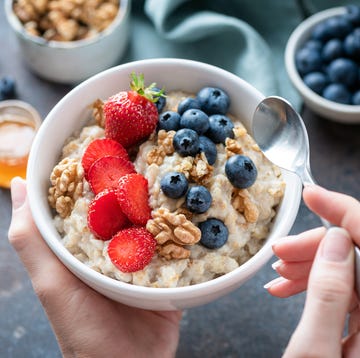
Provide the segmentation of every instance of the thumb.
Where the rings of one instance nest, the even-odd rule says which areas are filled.
[[[12,207],[13,211],[17,210],[17,209],[21,208],[25,201],[26,197],[26,188],[25,181],[19,177],[16,177],[12,180],[11,185],[11,191]]]
[[[300,354],[300,356],[312,356],[313,352],[317,356],[332,357],[341,356],[341,341],[347,313],[353,293],[354,279],[354,262],[353,245],[350,237],[346,230],[339,228],[330,228],[325,235],[319,246],[309,277],[307,296],[304,311],[299,324],[291,340],[286,353],[290,356]]]

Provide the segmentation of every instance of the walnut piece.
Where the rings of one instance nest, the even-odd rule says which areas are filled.
[[[83,187],[83,170],[81,165],[76,158],[65,158],[56,165],[51,173],[50,180],[52,185],[49,190],[48,200],[50,204],[62,218],[69,216],[76,200],[82,195]]]
[[[48,40],[59,41],[74,41],[92,37],[99,33],[108,27],[115,18],[119,10],[119,0],[14,0],[13,7],[14,12],[24,26],[25,30],[35,36],[40,36]]]
[[[185,248],[180,245],[173,243],[169,243],[162,246],[159,245],[157,249],[158,254],[168,260],[175,259],[185,259],[190,257],[190,250],[189,250]]]
[[[201,232],[199,228],[189,220],[187,219],[185,215],[177,212],[170,212],[168,209],[160,208],[152,213],[152,219],[148,221],[146,227],[149,232],[153,234],[158,244],[158,253],[168,259],[170,258],[177,259],[184,258],[185,250],[189,253],[185,254],[190,256],[190,251],[183,246],[188,245],[193,245],[200,241],[201,236]],[[176,249],[175,246],[181,247]],[[169,246],[166,249],[165,246]]]
[[[171,131],[159,130],[157,137],[157,146],[150,150],[147,156],[147,164],[150,165],[154,163],[157,165],[162,165],[165,156],[173,154],[175,150],[173,146],[173,138],[176,132],[175,131]]]
[[[233,130],[235,138],[239,138],[246,135],[247,133],[247,131],[245,127],[239,125],[237,126],[236,126]]]
[[[210,181],[212,176],[213,170],[213,166],[209,165],[204,152],[199,153],[201,154],[196,155],[196,156],[193,161],[193,164],[189,172],[190,178],[190,179],[199,184],[202,185],[206,186]]]
[[[236,139],[226,138],[225,143],[226,157],[229,158],[234,155],[239,154],[243,154],[243,150],[242,150],[241,146]]]
[[[92,107],[93,112],[92,113],[93,117],[98,125],[102,128],[106,127],[105,126],[105,119],[103,111],[103,101],[99,99],[97,99],[97,100],[93,102]]]
[[[259,210],[256,205],[251,199],[250,192],[246,189],[234,189],[232,197],[232,204],[235,209],[239,212],[243,214],[247,222],[251,223],[255,223],[258,219],[259,215]]]

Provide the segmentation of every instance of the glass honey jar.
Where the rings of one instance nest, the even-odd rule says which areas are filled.
[[[14,176],[19,176],[26,179],[26,172],[27,162],[32,142],[41,123],[41,119],[37,111],[30,105],[22,101],[14,100],[0,101],[0,187],[9,188],[11,180]]]

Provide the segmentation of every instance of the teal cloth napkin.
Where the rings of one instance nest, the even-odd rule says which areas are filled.
[[[262,0],[143,0],[133,0],[132,9],[132,25],[130,45],[124,62],[149,58],[170,57],[192,59],[212,64],[232,72],[250,83],[259,90],[266,95],[280,95],[287,99],[299,110],[301,105],[301,100],[290,82],[285,69],[284,60],[284,52],[287,40],[294,29],[304,18],[320,10],[349,3],[360,4],[360,0],[347,1],[323,0],[274,0],[270,1]]]

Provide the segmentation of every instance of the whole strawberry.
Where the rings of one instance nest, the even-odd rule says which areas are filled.
[[[122,91],[110,97],[104,104],[103,109],[105,120],[105,137],[116,140],[126,148],[128,148],[138,143],[149,136],[155,130],[158,120],[158,112],[154,103],[158,100],[159,96],[163,96],[162,92],[157,90],[154,83],[145,89],[143,74],[137,75],[133,73],[131,75],[132,80],[130,84],[131,91]]]

